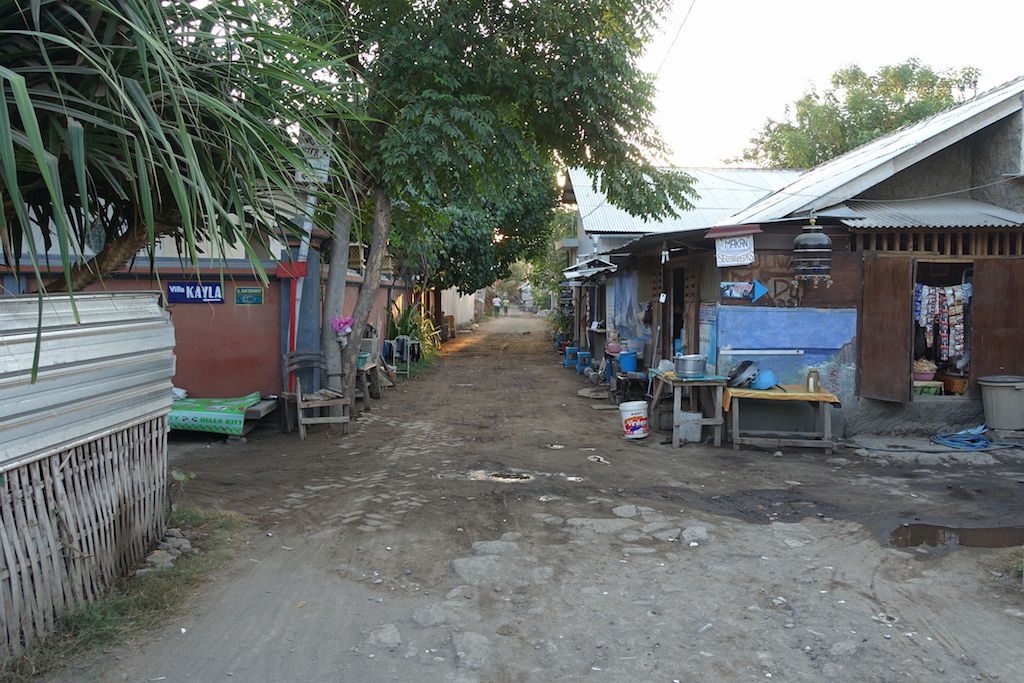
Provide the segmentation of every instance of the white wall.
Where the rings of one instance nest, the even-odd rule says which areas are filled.
[[[474,322],[474,310],[475,294],[461,295],[455,287],[442,291],[441,298],[441,307],[445,315],[453,315],[455,318],[456,325],[462,325]]]

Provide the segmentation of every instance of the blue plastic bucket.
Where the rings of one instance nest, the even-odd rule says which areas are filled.
[[[637,353],[634,351],[624,351],[619,354],[619,364],[622,372],[635,372],[637,369]]]

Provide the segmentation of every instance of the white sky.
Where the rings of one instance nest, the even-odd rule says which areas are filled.
[[[653,73],[664,60],[658,81],[656,125],[673,151],[667,162],[677,165],[714,166],[740,155],[747,142],[768,117],[781,118],[786,105],[799,97],[812,83],[821,90],[828,88],[830,73],[847,64],[858,64],[868,72],[915,56],[935,69],[975,66],[981,70],[980,92],[1024,74],[1024,60],[1021,55],[1024,0],[855,0],[849,3],[832,0],[697,0],[673,48],[668,51],[691,0],[674,0],[674,7],[665,20],[660,34],[651,42],[641,67]]]

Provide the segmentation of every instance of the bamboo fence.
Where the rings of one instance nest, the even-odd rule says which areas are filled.
[[[167,511],[166,466],[167,423],[166,415],[142,421],[0,473],[0,626],[4,635],[0,657],[18,654],[33,640],[52,631],[56,620],[63,614],[104,595],[114,582],[132,569],[163,534]]]

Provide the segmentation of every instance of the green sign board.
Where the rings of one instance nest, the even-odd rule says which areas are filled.
[[[264,305],[264,289],[260,287],[237,287],[235,290],[235,305]]]

